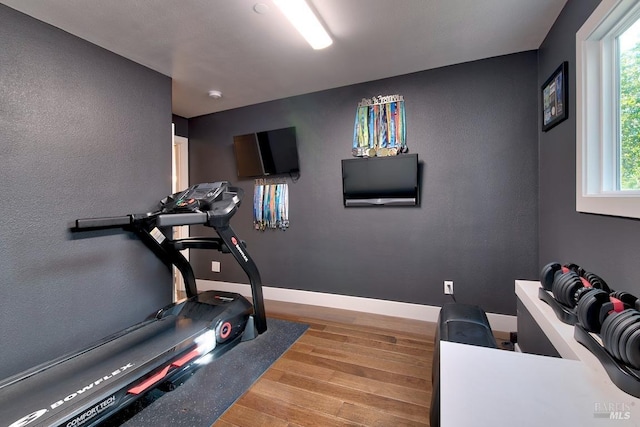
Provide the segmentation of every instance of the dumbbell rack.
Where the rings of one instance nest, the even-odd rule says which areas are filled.
[[[613,383],[621,390],[635,397],[640,398],[640,369],[636,369],[639,363],[635,361],[627,364],[628,353],[617,357],[615,349],[616,342],[613,349],[610,349],[612,337],[606,338],[610,335],[617,336],[616,340],[621,338],[620,332],[614,329],[617,335],[613,335],[607,330],[602,331],[602,319],[616,310],[616,304],[620,312],[624,313],[625,299],[627,308],[634,305],[638,311],[638,299],[625,292],[620,293],[612,292],[604,280],[598,276],[581,268],[575,264],[566,264],[562,266],[558,263],[551,263],[543,267],[540,281],[542,285],[538,290],[538,298],[550,306],[559,320],[566,324],[574,326],[573,338],[580,344],[588,349],[600,362]],[[597,315],[593,310],[599,310],[599,320],[591,322],[589,313]],[[566,302],[575,302],[571,307]],[[623,326],[628,327],[634,323],[630,323]],[[594,292],[600,292],[598,298]],[[587,305],[581,306],[586,301]],[[591,293],[591,297],[585,296]],[[628,297],[633,298],[630,302]],[[582,288],[580,281],[584,284]]]
[[[599,336],[597,338],[586,330],[579,324],[575,310],[565,306],[556,301],[551,293],[540,287],[538,290],[538,297],[552,308],[558,319],[566,324],[574,326],[574,337],[579,343],[587,348],[590,352],[596,356],[612,381],[616,386],[625,392],[635,397],[640,397],[640,371],[632,368],[614,358],[602,345]]]
[[[565,323],[574,326],[577,322],[577,316],[574,310],[561,304],[555,299],[551,293],[547,291],[541,286],[538,291],[538,297],[552,308],[559,320]]]
[[[613,383],[619,388],[625,392],[635,397],[640,397],[640,371],[632,368],[614,358],[591,333],[587,332],[580,324],[575,324],[574,329],[574,338],[598,358]]]

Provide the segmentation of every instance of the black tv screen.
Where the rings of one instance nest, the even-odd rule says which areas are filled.
[[[264,173],[259,148],[257,142],[256,134],[234,136],[234,150],[236,161],[237,173],[238,177],[251,177],[262,176]]]
[[[417,206],[419,202],[419,178],[418,173],[419,167],[417,154],[402,154],[396,156],[346,159],[342,160],[343,198],[345,206],[399,205]]]
[[[236,160],[238,178],[258,177],[272,175],[299,173],[299,167],[295,126],[279,129],[248,134],[234,137],[234,149]]]

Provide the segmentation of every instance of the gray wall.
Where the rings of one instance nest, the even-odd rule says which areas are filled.
[[[240,181],[247,193],[246,200],[231,224],[246,242],[266,285],[424,304],[439,305],[450,300],[442,291],[444,279],[454,280],[457,301],[479,304],[491,312],[515,314],[514,280],[537,278],[537,193],[537,53],[532,51],[350,86],[189,119],[190,175],[191,183],[221,180],[237,181],[232,144],[233,135],[290,126],[297,127],[301,175],[299,181],[290,185],[290,230],[259,232],[252,229],[253,180]],[[421,207],[344,208],[342,204],[341,159],[350,158],[354,118],[357,104],[362,98],[395,93],[405,95],[409,149],[422,160]],[[246,278],[230,256],[192,251],[192,258],[198,278],[247,283]],[[210,273],[211,260],[222,260],[222,273]]]
[[[80,347],[141,320],[171,299],[171,280],[169,272],[139,241],[124,233],[93,233],[81,236],[71,235],[67,228],[75,218],[116,215],[149,210],[161,198],[170,192],[171,156],[171,80],[166,77],[4,6],[0,5],[0,147],[0,199],[4,201],[0,206],[0,341],[2,345],[0,379]]]
[[[569,60],[569,118],[548,132],[540,134],[540,261],[540,266],[552,261],[573,262],[602,276],[615,289],[626,290],[640,296],[640,270],[636,267],[640,246],[640,224],[638,220],[579,213],[575,211],[576,178],[576,123],[575,34],[600,2],[596,0],[569,0],[539,50],[539,72],[538,81],[539,87],[563,60]]]

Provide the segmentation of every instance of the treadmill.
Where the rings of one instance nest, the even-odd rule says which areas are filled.
[[[66,355],[0,381],[0,426],[16,427],[33,426],[95,426],[156,388],[170,390],[182,382],[206,359],[217,358],[242,341],[253,339],[267,330],[259,271],[241,241],[228,224],[241,202],[243,190],[223,181],[195,185],[161,200],[158,210],[149,213],[103,218],[77,219],[72,231],[79,232],[110,228],[119,228],[132,232],[169,267],[176,266],[184,278],[187,299],[163,307],[142,322],[112,335],[78,352]],[[248,276],[251,284],[253,305],[240,294],[218,291],[197,292],[195,276],[189,263],[180,251],[188,248],[217,250],[232,254]],[[172,239],[172,227],[197,224],[213,227],[219,237]]]

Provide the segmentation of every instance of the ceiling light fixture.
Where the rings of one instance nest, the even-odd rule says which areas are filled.
[[[305,0],[274,0],[274,2],[292,24],[308,42],[312,48],[317,50],[326,48],[332,44],[331,38],[322,25]]]
[[[211,98],[216,99],[220,99],[222,96],[222,92],[217,90],[211,90],[208,92],[208,96]]]

